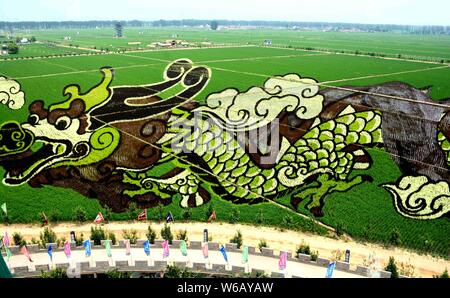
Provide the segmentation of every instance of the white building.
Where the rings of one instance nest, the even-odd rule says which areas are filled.
[[[0,54],[1,56],[8,55],[8,46],[6,44],[2,44],[0,48]]]

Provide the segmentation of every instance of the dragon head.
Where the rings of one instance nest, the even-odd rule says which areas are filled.
[[[95,162],[103,158],[105,154],[99,154],[99,148],[103,150],[109,148],[108,153],[119,142],[113,138],[119,137],[110,126],[94,131],[89,131],[90,119],[89,111],[107,100],[111,93],[109,86],[112,80],[113,72],[111,68],[102,68],[103,78],[100,84],[94,87],[85,94],[80,94],[80,87],[76,85],[67,86],[64,90],[63,95],[69,95],[68,99],[45,108],[43,100],[35,101],[29,107],[29,116],[27,122],[14,126],[17,131],[28,137],[25,151],[10,152],[10,157],[2,163],[7,171],[3,182],[8,185],[19,185],[27,182],[45,169],[67,165],[81,165]],[[15,141],[10,136],[10,143]]]

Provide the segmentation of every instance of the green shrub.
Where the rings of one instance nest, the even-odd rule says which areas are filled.
[[[197,273],[191,272],[186,269],[182,269],[176,266],[174,266],[168,265],[164,273],[164,278],[199,278],[203,277],[203,275],[199,273]]]
[[[105,274],[107,278],[112,279],[126,279],[131,277],[131,273],[127,272],[121,272],[116,269],[112,269],[114,270],[107,271]]]
[[[264,219],[263,210],[261,209],[260,208],[257,214],[256,221],[258,224],[262,224],[264,223]]]
[[[83,207],[79,206],[77,206],[73,211],[74,215],[73,219],[78,222],[82,223],[87,221],[87,214]]]
[[[385,271],[391,272],[391,278],[399,278],[399,275],[397,266],[395,262],[395,258],[394,257],[390,257],[389,260],[389,262],[385,269]]]
[[[238,230],[235,235],[231,240],[230,238],[230,243],[234,243],[237,244],[237,248],[240,249],[242,245],[243,241],[242,233]]]
[[[170,227],[166,224],[164,224],[164,226],[161,230],[161,237],[169,242],[169,244],[172,244],[173,238],[173,236]]]
[[[67,238],[63,237],[56,240],[56,242],[57,246],[59,247],[63,247],[66,241],[66,239]]]
[[[83,233],[81,233],[79,237],[75,237],[76,246],[81,246],[83,245],[84,237]]]
[[[192,214],[191,209],[189,208],[187,208],[183,210],[182,216],[184,220],[189,220],[191,218]]]
[[[282,225],[286,228],[292,228],[294,225],[294,220],[292,216],[290,215],[285,215],[282,220]]]
[[[393,229],[395,230],[392,230],[389,238],[389,243],[396,246],[401,244],[400,233],[397,229]]]
[[[181,230],[177,232],[176,238],[177,240],[181,240],[188,241],[187,230]]]
[[[311,261],[315,261],[313,262],[317,261],[319,254],[320,253],[316,250],[317,251],[312,251],[310,255],[311,257]]]
[[[440,275],[434,276],[434,278],[447,279],[449,278],[449,274],[447,268],[446,268],[444,272]]]
[[[130,240],[130,244],[136,244],[138,239],[137,232],[136,230],[124,230],[123,233],[123,237],[124,239],[128,239]]]
[[[230,222],[231,223],[235,223],[239,222],[240,217],[240,213],[238,208],[234,207],[233,207],[231,211]]]
[[[156,233],[151,227],[149,224],[148,229],[148,230],[146,234],[148,241],[152,244],[154,244],[155,243]]]
[[[339,235],[339,237],[343,235],[344,235],[345,231],[345,227],[343,223],[339,222],[340,223],[337,223],[335,230],[338,237]]]
[[[41,272],[40,278],[53,278],[57,279],[68,278],[66,270],[63,268],[57,268],[47,272]]]
[[[104,220],[108,222],[112,220],[112,209],[110,207],[106,206],[104,209],[103,213],[102,214],[104,218]]]
[[[90,238],[94,243],[94,245],[101,245],[101,240],[106,240],[106,235],[104,230],[99,226],[97,227],[91,227],[91,234]]]
[[[307,242],[302,241],[302,242],[299,246],[296,251],[298,255],[299,254],[311,255],[311,250],[309,244],[305,243]]]
[[[116,245],[117,241],[115,234],[113,232],[109,232],[111,233],[108,233],[108,240],[111,240],[111,244],[114,245]],[[131,241],[130,242],[131,244]]]
[[[27,245],[27,242],[26,242],[21,234],[17,232],[14,232],[12,236],[14,244],[17,246],[23,246]]]
[[[268,245],[265,239],[264,239],[260,240],[260,241],[258,245],[259,250],[262,251],[262,248],[268,248]]]
[[[40,234],[40,245],[44,248],[45,248],[47,243],[56,243],[57,238],[56,233],[49,228],[47,227],[45,227],[43,231]]]
[[[62,215],[61,211],[56,209],[57,210],[53,210],[48,214],[48,218],[50,222],[52,222],[56,223],[61,220],[62,220]]]
[[[139,212],[139,210],[136,203],[135,202],[131,202],[128,207],[128,211],[129,219],[132,220],[136,220],[138,216]]]

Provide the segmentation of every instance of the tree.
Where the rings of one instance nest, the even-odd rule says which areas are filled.
[[[123,27],[122,23],[118,22],[116,24],[115,22],[114,28],[116,33],[116,37],[120,37],[119,38],[123,37]]]
[[[148,241],[152,244],[154,244],[155,243],[156,233],[151,227],[149,224],[148,229],[148,230],[146,234]]]
[[[91,227],[91,234],[90,239],[94,241],[94,245],[99,245],[101,244],[101,240],[106,240],[106,235],[104,231],[101,227]]]
[[[240,249],[243,243],[243,239],[242,234],[240,231],[241,230],[238,230],[234,237],[231,240],[230,238],[230,243],[234,243],[237,244],[237,248]]]
[[[166,224],[164,224],[164,226],[161,230],[161,237],[169,242],[169,244],[172,244],[173,238],[173,236],[170,227]]]
[[[399,275],[396,263],[395,264],[395,259],[394,257],[390,257],[389,260],[389,262],[385,269],[385,271],[391,272],[391,278],[399,278]]]
[[[43,248],[45,248],[47,243],[56,243],[57,238],[56,233],[47,227],[45,227],[43,231],[43,232],[40,233],[40,243]]]
[[[77,206],[74,210],[74,220],[75,220],[81,223],[87,221],[87,214],[83,207],[79,206]]]
[[[216,21],[212,21],[210,24],[211,29],[213,30],[217,30],[218,28],[218,22]]]
[[[9,43],[8,46],[8,53],[11,54],[18,54],[19,50],[19,46],[18,48],[17,44],[13,43]]]

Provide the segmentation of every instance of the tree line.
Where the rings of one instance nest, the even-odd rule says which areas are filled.
[[[224,20],[196,20],[192,19],[178,20],[162,20],[148,21],[133,20],[127,21],[121,21],[124,27],[145,27],[149,26],[156,27],[175,27],[186,26],[190,27],[211,25],[214,22],[221,26],[242,26],[265,27],[299,29],[328,30],[334,31],[345,30],[358,30],[368,32],[396,32],[418,34],[450,34],[450,26],[423,26],[403,25],[381,24],[334,23],[324,22],[299,22],[277,21],[246,21]],[[72,29],[107,28],[114,27],[117,21],[112,20],[110,21],[73,21],[51,22],[0,22],[0,29],[5,30],[20,29],[18,30],[31,29]]]

